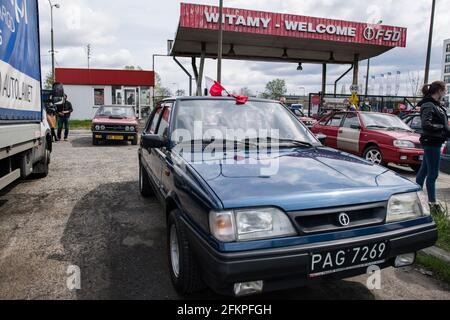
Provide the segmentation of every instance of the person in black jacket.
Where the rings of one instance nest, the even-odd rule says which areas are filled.
[[[57,107],[58,115],[58,139],[61,140],[61,136],[64,127],[64,141],[67,141],[69,133],[69,123],[70,117],[73,111],[73,108],[71,102],[67,100],[67,95],[64,95],[64,102]]]
[[[439,209],[436,197],[436,182],[439,175],[442,145],[450,138],[450,132],[446,110],[442,107],[441,102],[442,98],[447,94],[446,84],[441,81],[437,81],[429,85],[424,86],[422,91],[424,95],[424,99],[420,102],[423,134],[420,139],[425,152],[424,159],[416,180],[419,185],[423,188],[426,180],[429,201],[432,209]]]

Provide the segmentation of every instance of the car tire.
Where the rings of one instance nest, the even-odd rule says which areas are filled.
[[[45,178],[48,176],[49,172],[49,167],[51,160],[51,153],[47,148],[45,151],[45,155],[43,160],[39,162],[34,165],[33,170],[32,178],[41,179]]]
[[[145,169],[141,163],[139,165],[139,186],[141,195],[145,198],[153,197],[154,193],[152,187],[151,187],[148,175]]]
[[[421,168],[421,165],[410,165],[410,168],[417,174],[418,174]]]
[[[167,249],[171,279],[174,286],[178,293],[185,295],[191,294],[199,291],[205,288],[205,285],[201,277],[201,273],[187,236],[185,227],[179,217],[181,213],[179,210],[173,210],[170,214],[168,219],[167,244]]]
[[[382,153],[380,149],[376,146],[371,146],[366,149],[364,153],[363,158],[368,161],[378,165],[385,166],[387,163],[384,161]]]

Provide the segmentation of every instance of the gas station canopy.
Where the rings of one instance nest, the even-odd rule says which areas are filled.
[[[358,61],[376,57],[396,47],[406,47],[407,30],[405,28],[354,22],[257,11],[228,8],[223,8],[223,58],[227,59],[250,60],[260,61],[333,64],[353,64]],[[171,54],[174,56],[187,57],[217,58],[218,44],[219,8],[215,6],[199,5],[182,3],[180,21]]]

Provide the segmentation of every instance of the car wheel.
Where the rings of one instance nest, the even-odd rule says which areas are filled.
[[[139,182],[140,192],[141,194],[144,198],[148,198],[154,195],[154,193],[151,187],[148,175],[145,169],[141,163],[139,166]]]
[[[366,159],[368,161],[378,165],[385,165],[385,163],[383,160],[383,156],[379,148],[375,146],[374,146],[367,148],[365,152],[364,153],[364,159]]]
[[[167,247],[169,266],[172,282],[175,288],[179,293],[184,295],[193,293],[199,291],[205,287],[205,286],[201,278],[200,270],[187,237],[185,227],[179,218],[180,212],[179,210],[175,210],[170,213],[168,220]]]
[[[410,168],[417,174],[418,174],[421,168],[421,165],[410,165]]]
[[[44,159],[43,159],[34,166],[33,171],[34,172],[32,176],[33,178],[42,179],[40,178],[45,178],[48,176],[49,172],[49,165],[51,161],[51,154],[50,152],[47,148],[45,151]]]

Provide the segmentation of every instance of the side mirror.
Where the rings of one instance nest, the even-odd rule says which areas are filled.
[[[359,125],[351,125],[351,129],[357,130],[361,130],[363,128]]]
[[[323,145],[327,144],[326,143],[327,136],[323,134],[317,134],[316,137],[320,142]]]
[[[142,135],[142,147],[145,149],[157,149],[162,148],[168,145],[166,141],[161,137],[158,135],[149,134],[145,135]]]

